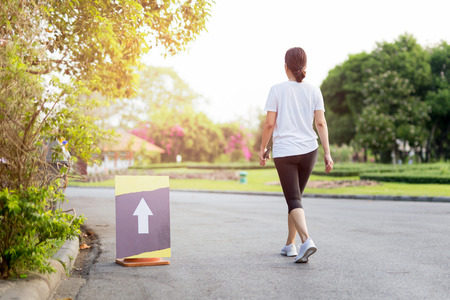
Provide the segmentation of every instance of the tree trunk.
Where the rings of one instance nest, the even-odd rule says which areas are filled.
[[[440,139],[440,149],[442,154],[443,155],[438,158],[441,159],[447,160],[450,156],[450,152],[448,142],[449,142],[448,137],[450,129],[450,122],[447,122],[447,125],[448,124],[446,128],[442,130],[441,138]]]
[[[388,164],[392,163],[392,151],[388,150],[385,150],[380,152],[380,162],[383,163]]]
[[[431,146],[435,132],[435,131],[437,124],[437,120],[433,125],[429,136],[427,140],[426,148],[425,161],[425,162],[429,162],[431,154]]]

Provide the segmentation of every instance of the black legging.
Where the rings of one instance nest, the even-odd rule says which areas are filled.
[[[306,186],[306,185],[317,159],[318,150],[317,149],[306,154],[284,157],[274,158],[274,162],[279,176],[280,181],[287,204],[289,213],[296,208],[302,208],[301,197]]]

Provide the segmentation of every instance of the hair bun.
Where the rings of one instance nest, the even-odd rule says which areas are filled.
[[[293,76],[294,75],[297,82],[302,82],[302,81],[306,76],[306,72],[302,69],[304,68],[301,68],[297,69],[297,70],[293,72]]]

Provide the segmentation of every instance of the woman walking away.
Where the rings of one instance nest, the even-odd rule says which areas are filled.
[[[318,149],[317,135],[313,129],[313,120],[317,129],[324,151],[325,170],[328,174],[333,168],[333,161],[330,154],[328,138],[328,131],[324,114],[324,106],[323,99],[320,89],[304,81],[307,59],[305,51],[300,47],[288,49],[285,56],[285,69],[288,81],[272,86],[268,96],[265,108],[267,112],[260,149],[260,165],[265,166],[267,158],[264,154],[270,138],[273,134],[273,153],[274,161],[288,208],[288,236],[286,244],[281,251],[281,255],[296,256],[295,263],[308,263],[308,257],[318,250],[308,233],[304,211],[302,205],[301,198],[310,175],[317,159]],[[298,252],[295,243],[296,233],[300,236],[302,243]]]

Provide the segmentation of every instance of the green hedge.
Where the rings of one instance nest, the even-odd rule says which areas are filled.
[[[359,177],[363,180],[371,180],[385,182],[399,182],[421,184],[431,183],[440,184],[450,184],[450,176],[429,175],[423,174],[404,174],[398,173],[400,174],[363,174]]]
[[[366,163],[336,163],[333,170],[328,176],[339,177],[358,176],[362,179],[386,182],[428,183],[433,183],[446,184],[450,183],[450,163],[444,163],[401,165]],[[237,163],[219,163],[221,164],[188,162],[176,163],[154,164],[149,166],[135,167],[133,169],[153,169],[176,168],[199,169],[230,170],[242,170],[274,168],[273,160],[270,160],[266,167],[261,167],[257,162]],[[321,176],[327,175],[324,170],[324,164],[320,159],[313,170],[313,174]]]
[[[323,170],[313,170],[312,174],[315,175],[322,176],[329,175],[327,176],[339,177],[358,176],[359,176],[359,172],[358,171],[344,170],[334,170],[330,173],[328,174]]]
[[[428,183],[432,183],[445,184],[450,183],[450,164],[445,163],[402,165],[377,164],[369,163],[350,163],[342,164],[336,163],[331,175],[336,177],[349,176],[358,176],[362,179],[367,180],[372,180],[386,182]],[[323,165],[324,164],[318,163],[313,171],[313,175],[326,175]]]
[[[169,169],[177,168],[200,169],[223,170],[243,170],[256,169],[271,168],[275,168],[273,162],[269,161],[265,167],[260,166],[258,162],[231,163],[202,163],[192,162],[170,163],[165,163],[155,164],[143,166],[134,166],[129,169],[132,169],[140,170],[145,169],[162,169],[171,168]]]

